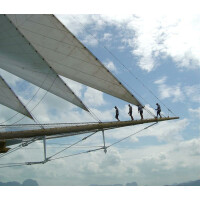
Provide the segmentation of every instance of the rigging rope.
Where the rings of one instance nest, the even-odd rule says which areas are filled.
[[[85,137],[71,145],[58,152],[51,156],[47,158],[48,160],[57,155],[64,151],[77,144],[84,140],[85,140],[98,132],[99,131],[96,131],[91,134]]]
[[[66,156],[58,157],[59,158],[50,159],[50,161],[61,159],[68,157],[70,157],[82,154],[87,153],[94,152],[102,149],[105,147],[101,147],[101,148],[94,149],[86,151],[80,152],[81,153],[71,154]]]
[[[106,147],[107,148],[109,148],[114,145],[121,142],[126,139],[141,132],[142,131],[151,127],[157,124],[159,122],[155,122],[157,123],[154,123],[136,132],[126,137],[125,137],[122,139]]]

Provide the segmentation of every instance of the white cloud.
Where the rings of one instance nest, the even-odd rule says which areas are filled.
[[[73,91],[80,99],[82,95],[82,91],[84,87],[85,86],[80,83],[67,78],[61,76],[61,77]]]
[[[18,81],[23,80],[18,77],[8,72],[3,70],[4,69],[0,69],[0,73],[3,78],[4,79],[5,79],[7,83],[11,86],[15,86]]]
[[[200,156],[200,148],[199,150],[200,142],[200,138],[194,138],[196,139],[192,139],[188,141],[184,141],[177,145],[177,149],[180,150],[184,149],[183,152],[183,153],[193,156]]]
[[[100,106],[105,104],[105,102],[103,98],[103,94],[102,92],[92,88],[88,87],[87,88],[84,94],[84,100],[85,104],[91,107],[95,107]]]
[[[157,84],[164,84],[166,82],[167,78],[165,75],[163,78],[162,76],[162,78],[155,81],[154,83]]]
[[[91,35],[86,35],[84,38],[84,40],[82,40],[83,44],[86,44],[93,47],[98,45],[98,40],[97,40],[95,35],[94,37]]]
[[[159,123],[159,124],[152,127],[151,127],[145,131],[145,133],[141,135],[142,137],[145,136],[155,136],[158,140],[167,142],[171,142],[171,143],[175,142],[179,142],[184,139],[183,138],[181,134],[189,124],[189,120],[187,119],[182,119],[184,120],[172,121],[167,121]]]
[[[136,135],[133,136],[128,139],[133,142],[137,142],[144,137],[155,137],[158,141],[163,142],[175,143],[179,142],[183,140],[183,138],[181,134],[189,124],[189,123],[188,119],[182,119],[184,120],[175,121],[171,121],[161,122],[145,130],[143,130],[143,129],[149,125],[145,125],[147,124],[142,125],[126,127],[114,130],[109,132],[109,138],[112,139],[121,139],[126,137],[132,134],[137,133]],[[142,130],[142,131],[138,133],[137,132],[141,130]]]
[[[103,40],[108,41],[110,41],[112,38],[112,34],[108,33],[104,33],[103,38]]]
[[[136,31],[135,36],[133,39],[134,43],[130,46],[133,48],[133,54],[139,57],[139,66],[147,71],[153,70],[158,64],[159,56],[164,58],[168,56],[172,58],[176,62],[178,67],[191,69],[194,68],[199,68],[200,64],[200,60],[198,56],[199,49],[197,40],[200,42],[199,36],[199,29],[200,23],[198,23],[198,16],[192,14],[185,16],[185,13],[180,15],[173,15],[160,14],[148,15],[144,13],[142,14],[138,14],[129,24],[129,28]]]
[[[200,120],[200,107],[195,109],[190,108],[189,111],[189,112],[194,113]]]
[[[73,16],[77,21],[76,25],[79,26],[79,32],[83,32],[84,27],[92,24],[95,31],[105,28],[106,25],[114,26],[118,28],[119,34],[123,35],[122,40],[132,48],[132,53],[139,58],[138,66],[149,72],[153,70],[157,66],[159,66],[159,61],[160,57],[164,58],[171,57],[179,68],[198,69],[200,65],[200,60],[199,55],[200,49],[199,45],[200,41],[199,37],[200,29],[199,15],[189,11],[176,13],[171,12],[172,9],[168,7],[170,11],[166,9],[164,12],[158,12],[159,8],[155,8],[151,6],[151,10],[156,10],[150,14],[146,12],[139,6],[138,10],[136,9],[135,15],[87,15]],[[63,21],[70,27],[74,29],[74,22],[73,27],[71,21],[68,20],[69,16],[61,16]],[[92,45],[98,44],[90,38],[88,32],[85,36],[85,42]],[[105,38],[110,38],[110,35],[106,34]],[[81,24],[77,25],[79,21]],[[164,7],[159,4],[162,8]],[[77,30],[75,30],[76,34]]]
[[[112,61],[108,61],[104,62],[104,64],[106,67],[108,69],[113,72],[117,72],[117,68],[116,67]]]
[[[170,98],[172,97],[174,102],[179,101],[183,101],[184,99],[184,94],[181,89],[181,86],[179,84],[175,86],[169,86],[166,84],[165,84],[167,77],[164,77],[154,82],[156,84],[158,84],[158,88],[160,95],[160,97],[161,99]]]
[[[193,85],[191,86],[185,86],[184,89],[185,94],[187,95],[190,100],[190,101],[197,102],[197,103],[200,102],[200,85]]]
[[[200,95],[199,90],[200,92],[200,87],[199,85],[181,86],[181,84],[177,84],[177,85],[170,86],[166,84],[167,78],[166,76],[162,77],[162,78],[155,81],[153,82],[158,85],[159,95],[161,99],[172,98],[175,103],[177,101],[182,102],[187,99],[192,102],[199,102],[200,100]]]
[[[106,111],[99,110],[95,108],[91,108],[91,111],[102,121],[112,121],[114,118],[114,110],[104,110]]]
[[[199,178],[199,171],[200,163],[196,161],[199,160],[200,154],[198,147],[200,143],[200,139],[193,139],[186,141],[182,141],[176,143],[154,146],[144,146],[139,148],[129,147],[119,148],[113,147],[108,150],[107,154],[104,154],[103,150],[97,152],[71,157],[50,162],[43,165],[35,165],[16,168],[17,172],[12,170],[1,169],[2,174],[4,174],[4,180],[9,181],[14,180],[10,177],[15,177],[15,180],[22,181],[31,176],[38,181],[39,185],[77,185],[104,184],[102,185],[110,184],[114,184],[118,183],[123,184],[135,181],[140,185],[159,185],[172,184],[176,182],[182,182],[190,180],[195,180]],[[2,163],[9,162],[10,159],[19,161],[42,160],[43,153],[42,152],[42,143],[36,143],[24,149],[12,154],[3,160]],[[55,153],[59,149],[52,148],[48,145],[48,155]],[[74,152],[70,150],[64,153],[66,156]],[[32,148],[40,148],[38,149],[30,149]],[[51,174],[47,173],[51,170]],[[31,159],[30,157],[30,153],[31,151]]]

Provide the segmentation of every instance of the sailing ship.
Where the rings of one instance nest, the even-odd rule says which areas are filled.
[[[113,96],[136,106],[144,106],[92,53],[60,22],[56,16],[52,15],[38,15],[24,14],[22,15],[0,15],[0,22],[1,26],[0,35],[0,68],[25,80],[75,105],[88,112],[90,112],[89,108],[81,100],[65,82],[61,79],[59,75],[75,81]],[[177,119],[179,117],[165,117],[158,119],[154,118],[141,120],[113,122],[98,122],[78,124],[70,126],[65,124],[49,128],[42,125],[37,129],[26,129],[26,125],[21,125],[22,130],[10,130],[11,126],[5,125],[5,131],[0,131],[0,153],[3,155],[12,152],[12,145],[20,143],[21,147],[26,146],[37,140],[43,140],[46,149],[46,139],[65,137],[93,132],[102,131],[104,142],[103,148],[106,153],[106,148],[104,135],[104,131],[110,129],[147,123],[157,123],[161,121]],[[29,118],[34,119],[32,114],[20,100],[4,79],[0,75],[0,104],[4,105],[20,113]],[[26,164],[37,164],[44,163],[51,160],[49,156],[47,159],[46,154],[43,162],[29,163]]]

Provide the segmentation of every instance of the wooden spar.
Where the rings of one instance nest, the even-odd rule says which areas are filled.
[[[51,128],[33,130],[15,131],[5,132],[1,132],[0,135],[0,140],[5,140],[23,138],[28,138],[44,136],[51,136],[64,134],[66,135],[65,137],[77,134],[77,133],[81,134],[87,132],[106,129],[117,128],[128,126],[130,126],[147,123],[157,122],[169,120],[179,119],[179,117],[170,117],[166,118],[162,118],[156,119],[157,118],[140,120],[128,121],[106,122],[99,123],[93,124],[87,124],[75,126],[70,126]]]

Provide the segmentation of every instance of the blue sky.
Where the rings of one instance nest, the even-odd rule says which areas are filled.
[[[97,184],[104,185],[120,183],[136,182],[140,185],[163,185],[195,180],[200,178],[199,170],[200,166],[199,160],[200,130],[199,122],[200,118],[200,63],[199,54],[200,32],[199,13],[184,12],[168,14],[168,9],[164,12],[155,12],[150,14],[138,9],[133,14],[127,15],[123,14],[95,15],[56,15],[63,22],[76,37],[80,39],[91,52],[124,83],[128,85],[127,88],[148,107],[154,112],[158,100],[131,75],[130,71],[144,83],[161,101],[162,113],[168,116],[168,112],[163,103],[173,111],[180,119],[175,121],[163,122],[109,149],[106,155],[102,152],[91,153],[57,161],[40,166],[22,167],[11,171],[5,168],[0,175],[1,181],[22,181],[29,178],[37,180],[40,185],[84,185]],[[128,103],[70,80],[62,78],[95,114],[102,121],[114,120],[115,111],[113,107],[117,105],[120,109],[120,120],[128,120]],[[88,113],[51,94],[47,94],[41,102],[32,112],[41,123],[62,122],[72,122],[95,121]],[[38,88],[6,72],[0,71],[3,76],[25,104],[29,101]],[[42,144],[37,142],[25,150],[21,150],[5,158],[5,163],[13,159],[21,162],[25,161],[42,159]],[[134,127],[122,128],[106,132],[106,143],[109,144],[133,133],[146,126],[140,125]],[[102,135],[99,133],[82,143],[87,146],[102,145]],[[40,90],[28,106],[29,111],[39,102],[45,93],[44,89]],[[6,120],[16,112],[1,106],[1,122]],[[54,141],[58,143],[71,143],[83,137],[78,136],[74,138],[61,139]],[[51,141],[49,145],[48,154],[53,153],[57,150]],[[133,118],[140,119],[136,107],[133,106]],[[76,149],[62,154],[66,155],[80,150]],[[19,115],[9,123],[16,121],[23,116]],[[22,119],[22,123],[31,122],[27,119]],[[145,111],[145,118],[149,117]],[[115,57],[106,50],[108,49]],[[142,100],[137,94],[142,96]],[[34,150],[30,148],[40,148]]]

